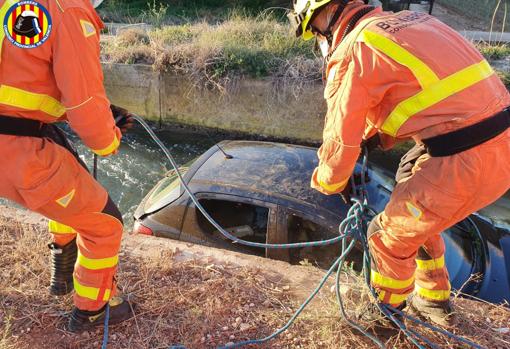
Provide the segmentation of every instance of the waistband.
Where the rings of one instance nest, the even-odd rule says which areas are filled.
[[[30,137],[43,137],[43,133],[42,131],[45,124],[40,121],[20,118],[5,116],[0,115],[0,134],[5,135],[15,136]]]
[[[510,128],[510,106],[495,115],[470,126],[456,130],[452,132],[422,140],[429,154],[433,157],[443,157],[457,154],[473,148],[486,142],[498,136]]]

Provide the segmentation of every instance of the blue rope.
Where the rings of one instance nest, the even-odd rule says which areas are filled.
[[[104,332],[102,346],[101,348],[103,349],[107,349],[109,333],[109,325],[110,311],[110,307],[109,303],[107,303],[105,311],[104,328]]]
[[[349,210],[346,217],[339,227],[339,236],[328,240],[288,244],[270,244],[258,243],[242,240],[234,236],[220,226],[208,213],[196,198],[184,180],[178,166],[170,152],[146,122],[140,116],[133,116],[139,122],[166,155],[186,191],[195,205],[208,221],[222,234],[235,243],[253,247],[276,249],[284,249],[323,246],[342,242],[341,256],[333,264],[322,279],[316,288],[297,310],[285,325],[267,337],[237,343],[218,347],[218,349],[229,349],[238,348],[249,345],[259,345],[275,339],[293,325],[295,321],[324,286],[331,275],[336,271],[335,289],[341,316],[349,325],[371,340],[381,349],[385,348],[383,343],[359,324],[349,318],[345,310],[340,289],[340,273],[346,258],[357,243],[361,243],[364,253],[364,270],[365,281],[381,312],[403,331],[411,342],[419,349],[426,349],[420,342],[426,343],[430,348],[438,348],[431,341],[415,331],[407,328],[403,322],[398,319],[396,315],[403,316],[420,325],[477,349],[484,349],[480,345],[442,329],[436,327],[412,317],[388,305],[384,305],[377,302],[377,293],[371,286],[369,273],[371,260],[366,233],[369,215],[373,215],[368,206],[368,197],[366,188],[365,177],[368,166],[368,158],[365,151],[362,164],[361,179],[361,186],[356,186],[352,177],[351,181],[354,192],[353,204]],[[102,349],[107,349],[108,335],[108,329],[109,307],[107,306],[106,316],[104,326],[104,336]],[[174,345],[168,349],[187,349],[181,345]],[[352,240],[347,243],[348,239]]]

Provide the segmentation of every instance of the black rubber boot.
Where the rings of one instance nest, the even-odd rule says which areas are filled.
[[[62,247],[54,243],[48,245],[51,251],[52,260],[51,273],[51,280],[49,290],[49,294],[57,296],[62,296],[72,292],[74,288],[73,283],[73,275],[74,267],[77,257],[77,251],[76,238],[69,243]]]
[[[98,327],[104,326],[104,321],[106,313],[106,306],[97,311],[87,311],[81,310],[75,307],[72,311],[69,323],[67,329],[71,332],[77,333],[89,330],[92,330]],[[114,325],[120,323],[133,317],[132,305],[129,301],[124,299],[121,297],[113,297],[109,302],[110,307],[109,312],[109,325]]]

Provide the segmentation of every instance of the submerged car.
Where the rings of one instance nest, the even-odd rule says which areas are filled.
[[[288,243],[321,240],[338,236],[338,226],[345,217],[349,208],[338,195],[326,196],[310,188],[310,180],[313,170],[317,165],[316,148],[276,143],[248,141],[224,141],[213,147],[197,159],[181,169],[185,180],[194,194],[210,215],[223,227],[237,237],[248,241],[274,243]],[[294,263],[308,262],[328,268],[340,252],[340,245],[286,250],[274,250],[248,247],[233,243],[216,230],[198,210],[180,183],[175,171],[171,171],[148,193],[135,212],[135,232],[243,252]],[[510,302],[510,230],[495,225],[488,219],[476,213],[443,233],[446,246],[446,262],[453,288],[465,294],[496,303]],[[370,164],[368,171],[367,189],[370,207],[377,212],[382,211],[389,199],[395,183],[390,173]],[[351,261],[354,269],[360,269],[362,255],[359,250],[352,253]]]

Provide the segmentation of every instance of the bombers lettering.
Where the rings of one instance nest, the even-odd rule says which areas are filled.
[[[425,13],[411,12],[405,12],[394,17],[377,23],[376,26],[390,33],[394,33],[399,31],[407,27],[430,20],[432,17]]]

